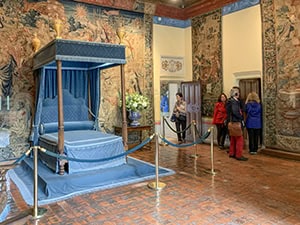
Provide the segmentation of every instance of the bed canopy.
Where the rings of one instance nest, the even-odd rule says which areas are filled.
[[[36,53],[33,58],[33,66],[36,82],[36,99],[32,140],[33,145],[37,145],[40,135],[47,129],[55,129],[58,133],[58,152],[63,155],[64,147],[64,131],[71,126],[76,129],[76,127],[89,126],[85,122],[83,126],[83,121],[92,122],[94,127],[98,129],[98,113],[100,105],[100,76],[101,70],[116,66],[120,66],[121,88],[123,103],[125,99],[124,86],[125,79],[124,76],[124,64],[126,63],[125,54],[125,46],[111,44],[79,41],[59,39],[55,39]],[[123,142],[126,146],[127,140],[127,128],[122,131]],[[127,126],[126,119],[126,110],[123,104],[123,126]],[[47,127],[42,127],[43,123],[47,123]],[[72,120],[72,125],[67,124]]]

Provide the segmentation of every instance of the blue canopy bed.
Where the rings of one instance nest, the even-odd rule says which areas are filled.
[[[32,144],[35,146],[39,146],[53,152],[74,158],[87,159],[99,159],[109,157],[123,153],[127,143],[126,114],[126,110],[124,104],[122,109],[123,115],[123,127],[122,134],[123,138],[112,134],[102,133],[98,128],[98,113],[100,105],[100,76],[101,70],[115,66],[120,66],[121,85],[123,102],[125,102],[124,84],[125,82],[124,74],[125,54],[125,46],[119,45],[59,39],[55,39],[36,53],[33,59],[33,68],[36,80],[36,98],[35,111],[33,123]],[[126,163],[126,158],[118,158],[100,163],[91,163],[72,161],[59,160],[40,152],[40,159],[51,169],[57,173],[62,174],[66,172],[71,173],[117,166]]]

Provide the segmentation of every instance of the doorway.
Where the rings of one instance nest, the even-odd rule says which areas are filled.
[[[250,92],[256,92],[259,96],[260,100],[261,98],[261,79],[259,78],[254,78],[252,79],[243,79],[239,80],[239,86],[241,90],[240,97],[245,101],[247,97]]]
[[[199,81],[194,81],[196,82],[182,82],[181,85],[181,91],[183,95],[187,105],[187,126],[192,123],[193,120],[195,122],[198,135],[202,135],[202,129],[201,104],[201,97],[202,99],[201,92],[201,85]],[[193,136],[192,129],[188,129],[186,133],[186,139],[190,141],[193,141]]]
[[[240,93],[240,97],[245,104],[245,102],[249,93],[254,92],[256,92],[261,100],[262,99],[261,84],[261,79],[259,78],[254,78],[250,79],[243,79],[239,80]],[[263,133],[261,128],[261,131],[259,143],[262,147],[263,143]],[[244,136],[245,144],[248,145],[248,136],[246,131],[244,134]],[[244,115],[244,118],[246,118],[246,115]],[[262,105],[262,102],[261,103]]]

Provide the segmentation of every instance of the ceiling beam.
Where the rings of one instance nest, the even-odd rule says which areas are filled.
[[[205,13],[221,8],[227,5],[239,1],[237,0],[202,0],[198,2],[200,3],[196,3],[189,7],[181,8],[174,7],[159,2],[157,3],[152,3],[148,2],[148,4],[153,4],[155,9],[152,15],[158,16],[176,19],[182,20],[186,20]],[[113,1],[109,0],[74,0],[77,2],[84,3],[101,6],[132,11],[136,11],[136,5],[140,3],[144,1],[139,0],[117,0]]]

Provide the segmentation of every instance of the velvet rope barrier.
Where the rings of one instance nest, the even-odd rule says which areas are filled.
[[[126,156],[136,151],[141,148],[147,144],[152,140],[155,135],[156,134],[153,134],[144,141],[138,145],[127,151],[121,154],[110,157],[98,159],[81,159],[69,157],[55,153],[52,152],[43,148],[39,147],[39,150],[50,156],[70,161],[83,162],[87,162],[91,163],[107,161],[121,157]]]
[[[197,144],[203,143],[204,141],[210,134],[211,133],[209,129],[205,134],[194,142],[185,144],[180,144],[180,145],[173,143],[165,138],[163,138],[160,134],[160,137],[163,141],[172,146],[177,147],[181,147],[179,148],[185,147],[189,147],[194,145]]]
[[[191,127],[192,123],[191,123],[183,130],[178,132],[171,127],[167,120],[163,117],[164,121],[166,122],[168,126],[173,132],[177,133],[181,133],[185,132]]]

